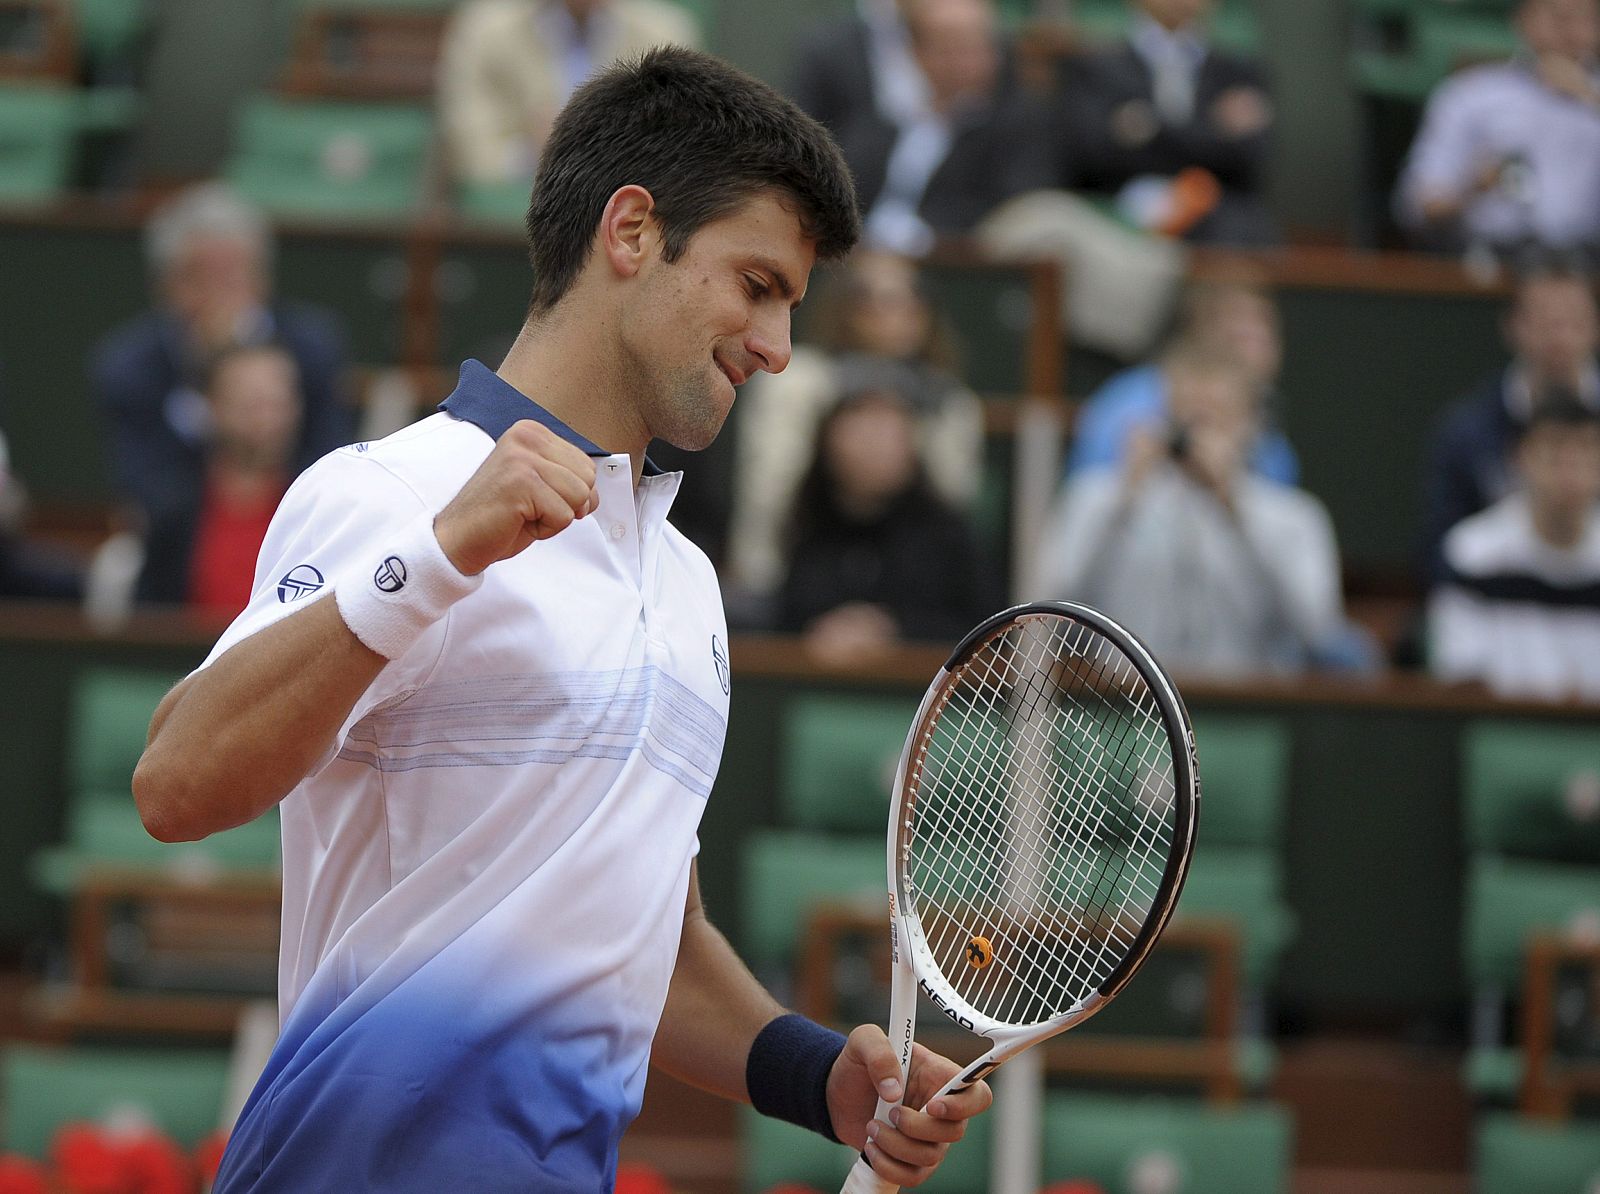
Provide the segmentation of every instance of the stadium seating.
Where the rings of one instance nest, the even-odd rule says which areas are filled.
[[[66,841],[40,851],[32,861],[33,878],[41,889],[68,902],[71,912],[71,989],[53,989],[37,1005],[56,1029],[227,1033],[244,997],[272,991],[276,953],[278,819],[275,813],[196,843],[162,844],[146,833],[129,788],[153,710],[176,678],[168,674],[97,667],[78,676],[72,704],[67,763]]]
[[[1503,721],[1475,722],[1466,733],[1463,754],[1468,848],[1512,856],[1578,863],[1600,863],[1600,729]]]
[[[1581,1125],[1543,1122],[1511,1114],[1495,1113],[1479,1118],[1474,1161],[1475,1194],[1582,1194],[1600,1187],[1600,1126],[1590,1123]]]
[[[68,185],[73,162],[73,147],[79,119],[79,93],[72,88],[56,84],[0,83],[0,203],[44,202],[56,198]]]
[[[44,1156],[55,1132],[66,1123],[102,1121],[106,1116],[132,1113],[188,1148],[218,1130],[227,1083],[229,1056],[224,1052],[195,1052],[166,1049],[56,1048],[12,1043],[0,1048],[0,1114],[3,1125],[0,1149],[38,1158]]]
[[[226,171],[228,181],[274,216],[356,220],[398,218],[417,214],[424,200],[425,165],[432,134],[432,116],[424,109],[407,105],[304,101],[259,96],[247,103],[238,125],[234,152]]]
[[[1108,1194],[1141,1194],[1147,1190],[1160,1190],[1167,1194],[1288,1194],[1293,1127],[1287,1111],[1270,1104],[1221,1109],[1190,1101],[1159,1098],[1114,1098],[1078,1095],[1054,1095],[1047,1098],[1044,1119],[1042,1175],[1045,1182],[1084,1179],[1097,1183]]]

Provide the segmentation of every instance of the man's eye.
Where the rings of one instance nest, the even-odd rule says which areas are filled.
[[[759,299],[765,296],[769,291],[767,285],[757,277],[746,275],[746,284],[752,298]]]

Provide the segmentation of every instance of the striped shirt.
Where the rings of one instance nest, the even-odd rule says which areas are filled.
[[[1526,497],[1516,493],[1457,525],[1444,540],[1445,580],[1429,600],[1430,669],[1443,680],[1479,680],[1506,697],[1600,700],[1600,511],[1591,517],[1580,543],[1568,549],[1554,547],[1537,536]]]

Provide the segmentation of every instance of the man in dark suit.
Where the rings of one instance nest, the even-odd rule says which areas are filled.
[[[1013,81],[1000,40],[992,0],[920,0],[905,10],[911,50],[926,84],[926,102],[895,120],[876,105],[858,110],[835,131],[855,180],[868,243],[894,251],[921,254],[939,237],[964,235],[997,206],[1022,191],[1053,185],[1053,160],[1061,150],[1050,138],[1046,110]]]
[[[1519,283],[1504,325],[1507,342],[1514,355],[1509,365],[1445,411],[1432,441],[1424,507],[1424,567],[1430,582],[1440,581],[1446,573],[1441,544],[1453,526],[1506,497],[1517,484],[1510,455],[1537,401],[1548,392],[1566,392],[1592,411],[1600,411],[1600,312],[1591,283],[1578,275],[1551,271],[1529,275]]]
[[[1067,138],[1073,149],[1073,177],[1069,181],[1080,189],[1130,201],[1129,183],[1144,179],[1183,180],[1160,224],[1194,242],[1248,246],[1272,243],[1276,236],[1262,196],[1273,114],[1264,74],[1257,62],[1217,50],[1208,43],[1202,23],[1210,0],[1130,0],[1138,13],[1125,43],[1083,56],[1074,64],[1067,92]]]
[[[812,30],[803,40],[790,76],[789,95],[803,110],[837,134],[860,114],[874,109],[892,121],[914,113],[926,100],[926,84],[911,52],[910,35],[902,13],[904,0],[859,0],[852,14],[831,19]]]
[[[277,343],[294,356],[302,386],[305,409],[293,461],[295,472],[353,438],[354,413],[341,392],[346,356],[342,334],[332,314],[309,306],[276,303],[270,296],[270,236],[263,217],[219,184],[205,184],[182,193],[157,212],[147,230],[147,248],[160,305],[111,332],[95,349],[91,370],[96,393],[109,421],[108,445],[117,489],[150,523],[196,503],[202,485],[210,416],[200,385],[215,358],[241,345]]]

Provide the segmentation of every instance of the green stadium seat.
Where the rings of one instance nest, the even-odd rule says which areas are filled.
[[[1049,1095],[1045,1109],[1042,1173],[1044,1182],[1084,1179],[1098,1184],[1108,1194],[1137,1194],[1154,1188],[1169,1194],[1288,1194],[1293,1132],[1289,1114],[1271,1103],[1218,1109],[1194,1101],[1152,1097],[1120,1098],[1075,1095]]]
[[[784,719],[780,806],[787,823],[803,828],[884,834],[897,762],[918,707],[916,699],[815,693],[797,696],[788,703]]]
[[[1600,862],[1600,728],[1493,721],[1473,724],[1464,735],[1463,768],[1466,797],[1467,842],[1472,849],[1519,856],[1578,862]]]
[[[1479,1119],[1474,1164],[1474,1194],[1589,1194],[1600,1186],[1600,1126],[1592,1123],[1576,1124],[1540,1121],[1509,1114],[1488,1114]]]
[[[95,1121],[131,1108],[187,1148],[218,1130],[227,1084],[229,1060],[226,1052],[74,1047],[63,1049],[11,1043],[0,1049],[0,1114],[3,1125],[0,1149],[38,1158],[44,1157],[54,1134],[64,1123]]]
[[[856,903],[865,908],[881,909],[887,924],[887,880],[883,837],[841,838],[803,832],[764,830],[750,835],[743,852],[742,913],[744,958],[759,975],[792,974],[799,940],[811,911],[823,903]]]
[[[135,54],[139,42],[150,26],[152,13],[151,0],[73,0],[76,36],[80,50],[93,67],[126,62]]]
[[[1203,849],[1215,845],[1267,847],[1277,845],[1281,840],[1288,767],[1289,737],[1284,724],[1268,719],[1199,716],[1194,722],[1203,795],[1201,825]]]
[[[487,226],[516,230],[522,227],[530,202],[531,180],[526,182],[482,184],[463,184],[457,189],[456,206],[457,211],[466,221]]]
[[[1253,6],[1244,0],[1219,0],[1208,20],[1210,38],[1219,46],[1237,53],[1254,54],[1260,50],[1261,38],[1259,23]],[[1131,24],[1131,7],[1125,0],[1077,0],[1072,6],[1071,24],[1086,35],[1090,41],[1105,44],[1125,37]]]
[[[275,216],[344,219],[400,218],[414,214],[423,202],[426,158],[432,134],[432,116],[422,108],[400,104],[289,100],[260,96],[247,103],[237,129],[236,148],[225,173],[234,186]]]
[[[1281,864],[1274,852],[1249,848],[1206,845],[1202,828],[1202,846],[1197,850],[1179,904],[1174,923],[1185,917],[1226,920],[1240,928],[1242,950],[1241,967],[1245,985],[1260,990],[1270,985],[1283,951],[1295,935],[1294,915],[1283,899]]]
[[[1465,9],[1460,5],[1436,3],[1416,13],[1416,43],[1419,54],[1436,70],[1438,80],[1456,70],[1490,61],[1502,61],[1511,57],[1518,51],[1520,44],[1514,28],[1503,14]]]
[[[1473,986],[1515,989],[1521,978],[1529,939],[1535,934],[1571,932],[1584,937],[1600,936],[1600,869],[1480,857],[1469,863],[1464,924],[1464,956],[1469,979]]]
[[[79,121],[80,92],[52,84],[0,84],[0,202],[16,203],[43,202],[56,198],[67,186],[72,168],[74,143]]]
[[[85,671],[76,683],[69,735],[67,836],[65,844],[42,851],[33,860],[33,876],[43,889],[60,896],[69,896],[88,872],[97,867],[138,868],[203,878],[230,867],[270,868],[277,865],[279,836],[276,813],[200,842],[169,845],[154,840],[144,829],[130,791],[132,775],[146,740],[149,722],[159,702],[179,677],[164,673],[98,668]]]

